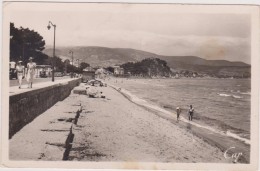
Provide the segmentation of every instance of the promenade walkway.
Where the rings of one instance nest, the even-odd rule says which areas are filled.
[[[40,115],[36,118],[30,123],[25,126],[10,139],[9,143],[10,149],[9,148],[10,153],[9,156],[10,160],[58,160],[60,161],[66,158],[67,153],[66,149],[69,149],[71,139],[73,138],[72,130],[73,128],[73,123],[78,114],[81,110],[80,102],[76,95],[73,94],[64,100],[57,103],[52,107]]]
[[[46,87],[51,86],[58,84],[67,84],[68,82],[69,81],[74,80],[79,78],[66,78],[68,79],[63,79],[55,80],[53,83],[52,81],[46,82],[42,82],[35,84],[33,84],[33,88],[27,88],[27,85],[22,85],[21,89],[19,89],[19,86],[15,86],[9,87],[9,95],[13,95],[22,93],[34,90],[39,89]]]

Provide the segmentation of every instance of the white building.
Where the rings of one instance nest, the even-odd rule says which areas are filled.
[[[119,66],[115,66],[113,67],[114,69],[114,75],[124,75],[124,69]]]
[[[40,72],[42,71],[46,71],[46,75],[49,76],[51,76],[52,69],[50,65],[36,65],[35,72],[35,76],[36,78],[40,77]]]

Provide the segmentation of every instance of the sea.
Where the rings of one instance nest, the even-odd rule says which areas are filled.
[[[251,102],[251,79],[225,79],[203,78],[192,78],[170,79],[126,79],[118,78],[113,80],[113,84],[119,87],[123,88],[139,98],[144,100],[150,104],[164,109],[174,114],[176,110],[176,106],[182,108],[181,117],[188,119],[188,109],[191,104],[195,109],[193,122],[199,125],[212,128],[217,131],[231,135],[235,137],[250,141],[250,120],[251,112],[250,108]]]

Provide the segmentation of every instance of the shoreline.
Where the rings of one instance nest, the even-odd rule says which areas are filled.
[[[84,97],[84,102],[82,101],[83,112],[78,122],[79,126],[75,131],[74,145],[70,154],[69,160],[86,161],[125,161],[129,162],[133,161],[144,162],[185,163],[232,163],[231,159],[224,158],[224,152],[215,146],[206,142],[185,129],[181,128],[169,120],[162,118],[149,109],[140,106],[133,103],[121,93],[108,85],[108,87],[95,87],[98,91],[102,91],[106,95],[106,99],[98,98],[92,98]]]
[[[242,79],[244,80],[222,80],[220,85],[218,80],[214,79],[139,79],[116,79],[113,78],[106,81],[109,83],[125,89],[134,94],[138,94],[138,97],[147,101],[151,105],[159,107],[168,113],[172,114],[176,109],[176,107],[179,107],[183,110],[181,116],[188,120],[187,110],[188,108],[188,104],[193,104],[196,109],[194,116],[195,122],[201,126],[206,127],[211,127],[208,129],[213,129],[217,131],[250,144],[250,139],[251,135],[250,128],[251,119],[247,116],[250,114],[250,99],[251,95],[250,84],[250,80]]]
[[[128,77],[114,77],[114,79],[149,79],[153,80],[160,79],[167,79],[165,80],[170,79],[214,79],[229,80],[235,79],[239,80],[243,79],[246,80],[250,80],[251,78],[252,77],[244,78],[231,78],[233,77],[228,78],[220,77],[221,78],[215,77],[177,77],[179,78],[171,77],[160,77],[156,78],[150,77],[135,77],[132,76]]]
[[[137,97],[128,91],[123,89],[119,87],[113,85],[109,85],[109,86],[117,91],[121,94],[131,102],[152,112],[158,116],[167,120],[171,121],[171,123],[178,126],[182,128],[190,131],[190,133],[200,138],[207,143],[211,145],[215,146],[224,152],[234,144],[235,144],[240,147],[236,147],[236,150],[230,150],[231,153],[235,153],[237,150],[242,151],[243,154],[240,158],[239,162],[242,163],[250,163],[250,140],[245,139],[240,137],[233,136],[233,137],[226,134],[222,135],[219,133],[214,131],[214,129],[210,130],[210,127],[208,130],[200,126],[196,123],[189,123],[185,118],[181,117],[181,122],[180,120],[177,124],[176,118],[172,117],[172,116],[177,114],[175,112],[171,112],[167,110],[160,108],[162,107],[156,106],[159,108],[154,108],[150,106],[144,105],[133,100],[131,96]],[[228,137],[226,138],[228,140],[223,140],[223,137]],[[172,115],[165,115],[165,113],[170,114]],[[142,99],[139,100],[142,102]],[[182,121],[184,120],[185,122]]]

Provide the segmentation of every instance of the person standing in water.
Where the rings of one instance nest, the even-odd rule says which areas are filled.
[[[24,66],[21,65],[22,61],[18,61],[18,65],[16,67],[17,72],[17,76],[19,84],[19,89],[20,89],[22,84],[22,80],[24,76]]]
[[[36,65],[35,67],[35,63],[32,62],[33,58],[31,56],[29,59],[29,63],[27,65],[27,76],[28,88],[32,88],[33,78]]]
[[[188,111],[189,116],[189,120],[192,121],[193,117],[194,109],[191,104],[190,107]]]
[[[177,116],[177,121],[179,121],[179,117],[181,112],[181,108],[179,107],[176,108]]]

